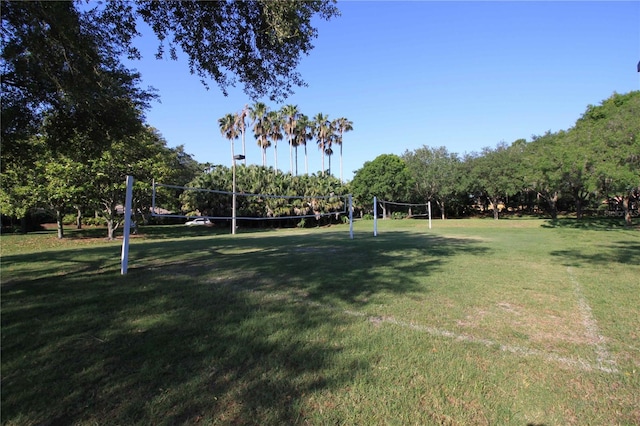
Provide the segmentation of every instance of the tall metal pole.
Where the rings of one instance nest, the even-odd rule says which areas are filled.
[[[237,217],[236,212],[236,160],[243,160],[246,158],[245,155],[240,154],[233,156],[232,169],[232,235],[236,235],[236,221]]]
[[[236,159],[234,156],[232,167],[232,228],[231,232],[234,236],[236,232]]]

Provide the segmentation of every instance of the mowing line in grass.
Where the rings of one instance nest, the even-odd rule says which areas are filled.
[[[372,323],[377,324],[385,323],[439,337],[447,338],[457,341],[482,345],[488,347],[494,347],[506,352],[527,357],[539,357],[551,362],[559,363],[568,367],[583,371],[601,371],[607,373],[618,373],[618,369],[614,367],[609,367],[604,364],[616,364],[604,348],[605,355],[601,361],[600,356],[596,365],[579,358],[570,358],[534,349],[519,346],[502,344],[488,339],[479,338],[464,334],[459,334],[446,330],[418,324],[400,321],[388,316],[373,316],[364,312],[338,308],[334,306],[283,293],[272,292],[266,293],[262,291],[238,286],[233,286],[239,290],[250,293],[261,294],[269,299],[286,300],[295,303],[301,303],[309,306],[341,313],[347,316],[363,318]]]
[[[572,268],[568,266],[567,271],[574,288],[574,292],[576,296],[578,305],[589,341],[592,342],[595,347],[597,358],[598,370],[615,373],[618,372],[615,361],[607,349],[605,343],[605,338],[599,331],[596,319],[593,316],[591,308],[587,302],[582,292],[582,288],[574,273]]]

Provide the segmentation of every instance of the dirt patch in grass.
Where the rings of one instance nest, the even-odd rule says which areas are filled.
[[[494,339],[499,340],[508,336],[516,336],[542,345],[551,349],[562,343],[567,343],[575,345],[592,345],[596,343],[589,335],[582,324],[582,318],[578,309],[572,311],[560,313],[549,309],[535,309],[513,301],[500,301],[494,305],[475,309],[463,319],[457,321],[457,325],[465,329],[482,330],[485,335],[495,335]]]

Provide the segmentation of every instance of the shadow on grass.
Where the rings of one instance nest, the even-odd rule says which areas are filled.
[[[608,230],[631,229],[639,229],[636,218],[634,221],[634,225],[630,227],[625,224],[624,220],[619,218],[595,217],[586,217],[579,219],[569,217],[569,218],[548,219],[542,226],[544,228],[564,228],[608,231]]]
[[[365,303],[379,293],[428,293],[419,278],[435,272],[458,252],[482,255],[487,250],[476,242],[400,232],[350,241],[344,232],[307,232],[299,234],[200,238],[187,241],[147,241],[132,245],[130,274],[121,277],[113,246],[53,251],[38,254],[37,272],[28,271],[34,255],[4,256],[3,267],[8,266],[9,285],[2,288],[2,423],[33,424],[109,423],[114,424],[174,424],[215,421],[232,424],[289,424],[305,422],[301,403],[316,390],[338,388],[371,367],[350,345],[345,329],[359,319],[303,302],[300,298],[337,305]]]
[[[557,250],[550,253],[552,256],[556,256],[562,258],[567,266],[598,265],[607,265],[613,263],[636,266],[640,264],[640,243],[631,241],[619,241],[608,245],[600,245],[598,253],[588,253],[577,249],[567,250]]]

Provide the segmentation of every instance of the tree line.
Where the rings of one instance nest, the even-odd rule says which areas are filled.
[[[230,194],[233,188],[233,174],[236,173],[237,217],[270,218],[269,223],[258,221],[252,223],[244,222],[242,226],[297,226],[316,225],[338,222],[344,220],[338,213],[346,211],[345,197],[348,193],[348,184],[343,184],[335,176],[316,174],[305,174],[297,176],[269,167],[254,165],[236,167],[235,173],[230,167],[218,165],[198,176],[186,186],[193,188],[199,188],[227,192],[219,193],[186,190],[177,192],[180,212],[185,215],[231,218],[232,214],[232,200]],[[162,198],[166,201],[177,200],[174,196]],[[315,216],[311,220],[301,216]]]
[[[160,135],[146,123],[144,113],[157,95],[153,88],[141,89],[141,74],[124,66],[119,58],[137,59],[141,57],[134,40],[140,36],[137,26],[142,20],[151,27],[158,41],[157,58],[187,56],[191,73],[197,75],[206,87],[213,80],[223,93],[239,83],[253,100],[265,97],[280,102],[293,92],[292,87],[306,85],[296,69],[301,57],[310,53],[318,31],[311,21],[318,18],[328,20],[341,14],[332,1],[296,2],[181,2],[115,1],[86,3],[74,1],[3,1],[1,5],[0,74],[1,93],[0,210],[3,224],[17,218],[25,231],[28,219],[42,209],[54,210],[59,221],[58,234],[63,237],[60,217],[70,209],[97,211],[107,223],[110,239],[118,223],[115,206],[122,201],[124,174],[132,174],[138,183],[135,191],[142,206],[146,201],[142,186],[150,184],[151,177],[185,184],[206,167],[195,162],[181,147],[169,149]]]
[[[299,111],[297,105],[286,104],[279,109],[270,109],[264,102],[257,102],[252,105],[246,105],[240,112],[227,114],[218,120],[221,134],[231,142],[231,156],[233,162],[235,155],[235,140],[241,137],[242,145],[242,155],[246,166],[246,141],[245,137],[248,127],[251,126],[254,136],[261,151],[263,168],[267,166],[267,148],[274,147],[274,169],[278,171],[278,156],[277,151],[278,143],[286,137],[289,148],[289,174],[298,176],[298,147],[304,147],[304,156],[305,174],[309,174],[307,143],[315,138],[318,147],[322,155],[321,175],[325,174],[325,155],[328,159],[328,173],[331,174],[331,158],[334,153],[333,146],[339,146],[340,162],[340,180],[344,182],[343,175],[342,156],[343,134],[353,130],[353,122],[344,117],[332,120],[326,115],[320,112],[311,118]]]
[[[446,147],[432,147],[424,146],[413,151],[406,151],[402,156],[382,155],[356,171],[350,189],[361,207],[370,209],[373,195],[392,201],[432,202],[442,217],[471,215],[480,211],[491,211],[496,220],[499,216],[499,205],[520,213],[544,213],[555,219],[560,210],[574,212],[579,220],[589,210],[619,211],[627,224],[631,224],[633,213],[637,214],[640,200],[640,91],[635,91],[625,94],[614,94],[599,105],[590,105],[571,129],[531,137],[530,141],[519,139],[510,144],[501,141],[495,148],[485,148],[480,152],[461,155],[449,152]]]

